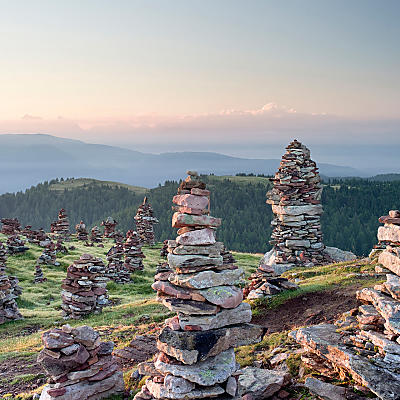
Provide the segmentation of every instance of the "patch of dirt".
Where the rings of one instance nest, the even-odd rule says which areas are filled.
[[[267,334],[287,330],[292,330],[302,326],[313,325],[325,322],[332,322],[338,318],[341,314],[359,305],[355,295],[356,291],[364,287],[360,284],[340,287],[321,292],[314,292],[291,299],[273,309],[265,309],[264,314],[253,318],[252,323],[261,325],[267,328]]]
[[[23,328],[17,332],[13,333],[14,338],[15,337],[20,336],[28,336],[38,331],[43,328],[39,325],[33,325],[31,326],[27,326]],[[3,339],[8,338],[10,337],[10,333],[6,331],[0,333],[0,340]]]
[[[31,357],[17,357],[0,362],[0,396],[10,393],[14,395],[29,392],[36,389],[46,383],[46,379],[45,372],[40,365],[36,363],[36,356]],[[24,382],[20,375],[28,375],[26,374],[35,375],[28,382]]]

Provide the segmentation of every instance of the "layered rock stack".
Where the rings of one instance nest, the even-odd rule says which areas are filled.
[[[38,262],[35,266],[34,281],[35,284],[43,283],[43,282],[47,281],[47,278],[45,278],[43,272],[39,263]]]
[[[87,241],[88,239],[88,232],[86,228],[86,226],[82,220],[81,219],[80,223],[75,226],[76,233],[77,237],[78,240],[83,241]]]
[[[107,238],[113,238],[115,233],[115,229],[118,222],[116,221],[111,217],[107,217],[107,219],[103,221],[102,220],[101,226],[104,226],[104,237]]]
[[[15,234],[8,236],[7,241],[7,245],[9,254],[13,254],[22,253],[30,249],[28,248],[30,247],[25,246],[25,241],[21,239],[19,235]]]
[[[273,187],[267,194],[267,203],[272,205],[272,210],[274,217],[271,223],[273,230],[270,242],[273,248],[264,259],[264,263],[273,266],[277,273],[281,273],[296,266],[308,266],[319,265],[332,261],[324,251],[325,247],[322,240],[320,217],[323,211],[320,201],[322,190],[318,169],[315,162],[311,160],[309,149],[295,139],[287,147],[275,176],[271,180]]]
[[[143,263],[143,259],[145,256],[142,251],[143,244],[137,232],[135,231],[129,230],[126,235],[126,239],[123,245],[124,249],[124,266],[127,271],[132,272],[139,270],[143,270],[144,268]]]
[[[94,226],[91,230],[91,234],[90,239],[92,243],[101,243],[102,241],[102,235],[100,230],[98,226]]]
[[[57,266],[61,265],[56,261],[57,254],[56,250],[56,246],[53,242],[49,242],[45,247],[42,254],[38,257],[37,263],[39,264],[52,265]]]
[[[65,240],[69,240],[69,222],[67,214],[65,209],[62,208],[59,212],[58,216],[58,220],[52,223],[51,226],[51,232],[58,235],[61,238]]]
[[[122,371],[120,371],[115,359],[112,355],[114,342],[101,342],[99,334],[90,327],[84,326],[73,329],[69,325],[65,325],[60,329],[55,328],[42,334],[42,341],[45,348],[39,353],[38,361],[49,375],[49,383],[44,387],[39,400],[97,400],[109,398],[114,394],[121,394],[124,390],[124,383]]]
[[[224,245],[221,251],[221,255],[223,258],[223,264],[232,264],[236,263],[236,260],[233,255],[232,252],[226,249]]]
[[[163,243],[162,247],[160,251],[160,257],[165,258],[167,258],[168,252],[168,240],[165,240]]]
[[[100,313],[103,307],[108,304],[108,296],[106,286],[108,279],[106,276],[106,267],[101,259],[88,254],[83,254],[79,260],[75,260],[67,269],[67,277],[63,280],[62,287],[62,301],[63,317],[66,319],[79,319],[92,313]]]
[[[64,244],[61,238],[58,238],[56,242],[55,247],[56,253],[61,253],[66,254],[68,253],[68,249],[67,248]]]
[[[235,359],[234,347],[260,341],[263,328],[247,324],[251,321],[251,310],[249,304],[242,302],[242,291],[236,286],[243,277],[243,271],[232,265],[224,264],[221,254],[222,244],[215,241],[215,230],[221,224],[221,220],[208,215],[209,207],[209,193],[205,188],[205,184],[197,179],[197,174],[190,172],[188,178],[181,184],[177,195],[173,200],[179,210],[173,215],[172,226],[179,229],[176,241],[169,241],[168,262],[173,271],[159,274],[152,288],[157,290],[158,300],[178,315],[165,321],[165,326],[157,340],[158,353],[153,362],[140,364],[138,369],[140,374],[151,376],[134,399],[188,399],[235,398],[237,394],[238,366]]]
[[[6,267],[7,255],[7,251],[3,244],[0,241],[0,324],[15,320],[23,318],[19,311],[15,300],[20,293],[20,289],[18,286],[18,280],[12,276],[10,280],[5,271]]]
[[[153,245],[155,244],[154,228],[154,224],[159,223],[158,219],[154,217],[154,213],[152,207],[148,201],[147,197],[145,197],[142,204],[140,205],[134,218],[136,223],[136,230],[142,240],[144,244]]]
[[[2,233],[8,236],[16,234],[20,232],[21,225],[20,224],[17,218],[3,218],[0,220],[2,224],[2,228],[1,233]]]
[[[113,247],[111,247],[107,254],[107,259],[108,263],[107,270],[107,277],[112,280],[119,284],[129,283],[131,280],[130,276],[130,272],[125,268],[124,261],[124,247],[122,242],[118,241]]]
[[[379,263],[390,272],[385,276],[387,281],[372,288],[365,288],[357,292],[356,297],[363,304],[357,308],[344,314],[341,319],[334,324],[323,324],[300,329],[290,334],[308,351],[302,356],[304,363],[326,375],[336,370],[340,372],[343,379],[350,375],[358,384],[365,386],[381,399],[400,399],[400,251],[400,211],[389,211],[389,216],[382,217],[378,220],[386,225],[379,227],[378,234],[378,239],[388,245],[379,257]],[[341,333],[337,333],[340,327]]]

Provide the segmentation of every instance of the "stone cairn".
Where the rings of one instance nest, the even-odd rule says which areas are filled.
[[[134,218],[136,223],[136,230],[142,240],[145,244],[151,245],[155,245],[154,224],[159,223],[158,219],[154,217],[154,213],[152,207],[148,201],[147,197],[144,197],[143,203],[140,205]]]
[[[385,225],[378,228],[378,240],[387,244],[386,248],[379,256],[379,270],[383,268],[387,269],[386,282],[377,285],[373,288],[364,288],[356,293],[357,298],[363,305],[346,313],[334,324],[323,324],[300,329],[291,333],[292,337],[304,347],[307,352],[302,357],[304,364],[325,375],[333,375],[335,371],[339,371],[341,379],[345,379],[350,375],[357,384],[365,386],[381,399],[386,400],[400,398],[400,248],[400,212],[395,210],[378,220]]]
[[[131,282],[130,272],[125,268],[124,261],[124,247],[122,241],[117,241],[115,245],[111,247],[107,254],[107,262],[108,260],[107,272],[106,274],[108,278],[116,282],[116,283],[123,284]]]
[[[17,218],[12,218],[14,219],[8,218],[3,218],[0,220],[2,224],[2,228],[1,233],[2,233],[8,236],[13,235],[20,232],[21,226]]]
[[[91,234],[90,239],[92,243],[101,243],[102,241],[102,235],[100,230],[98,226],[94,226],[91,230]]]
[[[7,255],[7,251],[3,244],[0,241],[0,324],[2,324],[14,320],[22,319],[22,316],[19,311],[15,300],[21,292],[21,290],[18,286],[18,280],[14,277],[8,277],[5,271],[6,267]]]
[[[9,254],[13,254],[22,253],[30,249],[28,248],[30,247],[25,246],[25,241],[21,239],[21,238],[18,234],[14,234],[7,237],[7,246]]]
[[[126,239],[123,245],[124,249],[124,267],[127,271],[132,272],[139,270],[143,270],[144,268],[143,263],[143,259],[145,256],[142,251],[143,244],[137,232],[135,231],[129,230],[126,235]]]
[[[58,238],[56,242],[55,247],[56,253],[68,254],[68,250],[67,248],[64,244],[61,238]],[[70,247],[71,250],[74,248]]]
[[[54,328],[42,334],[42,340],[44,348],[39,354],[37,360],[49,375],[49,381],[41,393],[40,400],[97,400],[109,398],[112,394],[121,394],[124,390],[124,383],[123,376],[112,354],[114,342],[101,342],[98,332],[87,325],[72,329],[69,325],[65,325],[60,329]]]
[[[104,237],[107,238],[113,238],[115,233],[115,229],[118,222],[113,219],[112,217],[108,217],[106,220],[102,221],[101,226],[104,226]]]
[[[39,263],[38,262],[35,266],[34,281],[35,284],[43,283],[43,282],[47,281],[47,278],[45,278],[43,272]]]
[[[63,280],[62,287],[62,301],[63,317],[66,319],[79,319],[92,313],[100,313],[103,307],[108,304],[108,296],[106,286],[108,279],[106,276],[106,268],[101,258],[97,258],[89,254],[83,254],[79,260],[75,260],[67,269],[67,277]]]
[[[165,258],[167,258],[168,252],[168,240],[165,240],[163,243],[162,247],[160,251],[160,257]]]
[[[222,220],[207,215],[209,208],[209,193],[205,188],[205,184],[199,180],[196,173],[189,171],[189,177],[181,183],[177,194],[172,201],[178,206],[172,220],[173,227],[178,228],[178,236],[175,241],[169,241],[168,264],[174,271],[156,276],[156,281],[152,287],[157,290],[158,300],[178,315],[165,321],[165,326],[158,337],[157,346],[159,352],[152,363],[141,363],[138,368],[140,374],[150,376],[140,392],[135,396],[135,400],[150,399],[190,399],[231,398],[237,395],[238,366],[235,359],[234,347],[246,344],[257,343],[262,335],[262,327],[247,324],[251,321],[251,310],[249,304],[242,302],[242,291],[236,286],[243,277],[243,271],[232,265],[224,264],[220,254],[223,244],[215,241],[215,230],[220,224]]]
[[[322,235],[320,217],[323,211],[320,201],[322,190],[318,169],[315,162],[310,159],[310,150],[295,139],[287,147],[277,172],[271,180],[273,187],[267,194],[267,203],[272,205],[272,210],[274,217],[271,223],[273,230],[270,242],[273,248],[267,255],[266,264],[272,265],[278,274],[297,266],[303,266],[310,267],[316,265],[321,265],[332,261],[324,251],[325,247],[322,241]]]
[[[56,246],[53,242],[49,242],[44,248],[43,252],[38,258],[37,262],[38,264],[51,265],[57,266],[61,265],[57,262],[56,258],[57,256]]]
[[[62,208],[59,212],[58,216],[58,220],[52,223],[51,226],[51,232],[57,235],[64,240],[69,240],[70,233],[69,232],[69,222],[68,217],[66,213],[66,210]]]
[[[82,220],[81,219],[80,223],[75,226],[76,233],[77,237],[78,240],[83,241],[87,241],[88,239],[88,232],[86,228],[86,226]]]

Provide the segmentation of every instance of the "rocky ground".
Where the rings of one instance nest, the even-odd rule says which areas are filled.
[[[302,349],[288,336],[288,332],[296,328],[323,322],[331,322],[341,314],[357,305],[355,291],[363,287],[372,286],[384,278],[374,273],[374,267],[365,261],[307,269],[294,269],[284,275],[298,284],[300,288],[294,291],[285,292],[268,301],[257,301],[252,304],[254,317],[253,322],[266,327],[266,334],[262,342],[256,345],[243,347],[237,350],[237,359],[242,367],[261,367],[286,372],[292,376],[292,382],[276,394],[283,399],[308,399],[313,397],[305,383],[306,378],[313,376],[313,372],[302,366],[300,359]],[[68,254],[59,257],[60,266],[43,266],[43,272],[48,281],[39,285],[33,285],[34,261],[42,249],[32,245],[29,251],[23,255],[10,257],[8,265],[9,272],[19,277],[24,291],[18,302],[19,308],[25,319],[0,327],[0,399],[31,399],[45,383],[46,378],[36,362],[36,356],[42,347],[40,337],[42,332],[53,326],[62,326],[60,289],[61,281],[65,275],[67,266],[83,252],[89,252],[104,258],[112,242],[108,241],[103,248],[86,248],[80,243],[72,243],[77,248]],[[159,258],[159,246],[145,248],[144,271],[135,273],[131,284],[119,285],[112,282],[108,284],[109,295],[115,306],[105,308],[102,314],[89,317],[84,322],[100,332],[102,340],[114,340],[118,352],[129,350],[131,355],[129,360],[121,357],[119,361],[123,367],[127,391],[125,398],[130,400],[142,382],[135,370],[138,363],[152,356],[152,338],[157,332],[164,318],[170,315],[155,300],[155,295],[150,287]],[[248,278],[255,270],[261,255],[255,254],[233,253],[239,264],[245,271]],[[350,387],[355,399],[363,396],[359,389]],[[348,382],[338,382],[335,377],[330,383],[348,386]],[[145,344],[138,339],[139,334],[149,337]],[[83,323],[74,321],[70,324],[76,326]],[[314,383],[308,380],[308,386]]]

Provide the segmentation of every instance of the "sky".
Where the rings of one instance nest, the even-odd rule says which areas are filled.
[[[395,160],[387,157],[386,147],[400,149],[400,23],[400,2],[396,0],[250,0],[34,0],[0,0],[0,133],[45,133],[92,142],[119,145],[142,151],[157,152],[178,150],[213,151],[245,157],[278,158],[282,147],[295,137],[306,142],[324,161],[352,165],[354,149],[363,148],[365,157],[375,154],[376,161],[391,165]]]

